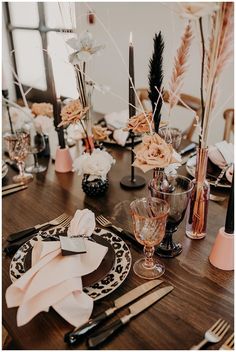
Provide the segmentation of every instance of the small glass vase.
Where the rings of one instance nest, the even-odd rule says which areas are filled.
[[[84,120],[87,134],[86,138],[84,140],[85,147],[85,151],[90,153],[91,154],[94,148],[94,143],[92,131],[93,122],[92,115],[93,108],[92,105],[92,90],[89,86],[87,97],[87,104],[89,108],[89,109],[86,114],[86,116]]]
[[[197,159],[195,177],[193,181],[194,186],[191,194],[190,199],[188,206],[186,220],[186,234],[189,238],[194,239],[201,239],[206,236],[207,220],[208,210],[208,206],[210,194],[210,186],[206,178],[207,167],[208,157],[208,148],[198,148],[197,153]]]
[[[89,180],[88,179],[90,175],[88,174],[84,174],[82,181],[82,188],[83,190],[88,196],[95,197],[103,195],[107,190],[109,185],[109,182],[107,178],[104,180],[100,178],[95,179],[91,181]]]

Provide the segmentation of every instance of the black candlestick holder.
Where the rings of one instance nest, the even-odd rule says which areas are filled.
[[[146,181],[145,180],[142,176],[136,175],[135,174],[134,165],[133,167],[134,157],[134,142],[135,136],[133,132],[130,133],[131,141],[131,174],[128,176],[123,177],[120,183],[122,187],[132,189],[144,187],[146,185]]]

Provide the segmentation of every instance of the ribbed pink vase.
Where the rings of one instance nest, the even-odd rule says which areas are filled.
[[[64,173],[71,172],[72,170],[72,159],[68,147],[61,149],[59,146],[56,151],[55,164],[55,171],[60,173]]]

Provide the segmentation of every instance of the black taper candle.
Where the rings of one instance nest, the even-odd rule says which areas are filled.
[[[129,53],[129,118],[133,117],[136,113],[135,104],[135,95],[134,88],[135,84],[134,75],[134,49],[132,41],[132,31],[130,34]],[[131,155],[131,182],[135,180],[133,163],[134,161],[134,133],[132,132],[130,133],[131,139],[131,150],[132,148]]]
[[[229,234],[233,234],[234,232],[234,175],[233,173],[232,183],[230,191],[230,193],[227,210],[225,226],[225,232]]]
[[[136,111],[135,106],[135,94],[134,89],[133,87],[135,86],[134,73],[134,49],[132,41],[132,33],[130,33],[129,53],[129,116],[130,118],[135,115]],[[132,84],[133,82],[133,86]]]
[[[60,148],[64,149],[65,147],[65,145],[64,130],[63,126],[61,127],[56,127],[57,132],[58,134],[59,144]],[[57,98],[57,108],[56,112],[57,116],[57,121],[59,121],[58,123],[62,122],[61,121],[61,102],[60,98]]]
[[[136,114],[135,99],[135,94],[134,87],[135,83],[134,76],[134,49],[132,41],[132,33],[130,33],[129,50],[129,118],[130,118]],[[135,158],[134,149],[134,140],[135,136],[133,132],[131,130],[130,134],[131,140],[131,175],[123,177],[120,183],[123,187],[133,189],[142,187],[146,185],[145,179],[141,176],[137,175],[135,176],[134,168],[133,163]]]
[[[47,56],[48,60],[48,71],[50,82],[50,86],[52,94],[53,102],[54,122],[55,130],[57,131],[59,144],[60,148],[65,148],[65,144],[64,131],[63,127],[58,127],[58,126],[61,121],[61,102],[60,98],[57,98],[55,85],[53,73],[52,62],[51,58],[48,54]]]

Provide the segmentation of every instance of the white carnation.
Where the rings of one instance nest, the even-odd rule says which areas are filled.
[[[90,176],[88,180],[92,180],[98,178],[105,180],[108,173],[111,167],[115,162],[115,158],[114,160],[111,155],[107,152],[99,149],[94,149],[94,150],[91,155],[87,153],[82,154],[81,156],[74,160],[73,167],[74,171],[78,171],[79,176],[80,175],[89,174]]]

